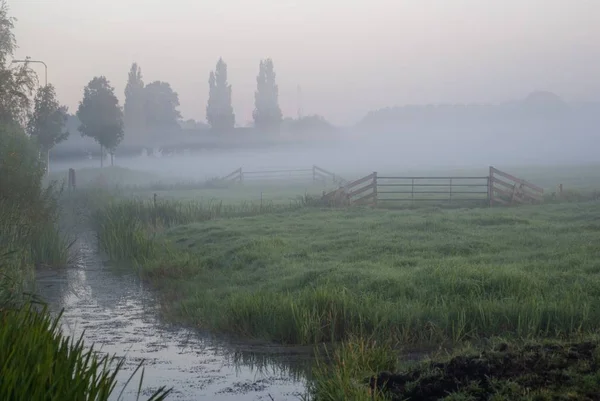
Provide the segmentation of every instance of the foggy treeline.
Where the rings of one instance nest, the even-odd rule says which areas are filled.
[[[309,116],[301,118],[284,117],[277,135],[266,133],[255,127],[236,127],[226,134],[213,133],[208,124],[192,120],[179,120],[173,126],[150,129],[132,136],[127,133],[120,147],[123,155],[139,154],[140,146],[155,148],[168,144],[186,144],[209,143],[218,148],[219,141],[226,142],[228,147],[243,148],[250,142],[284,140],[298,145],[327,146],[337,143],[348,146],[352,143],[361,143],[361,148],[373,152],[388,152],[390,143],[398,157],[411,148],[410,156],[420,153],[428,154],[428,164],[435,162],[436,154],[442,152],[439,162],[450,161],[466,164],[492,163],[497,156],[503,160],[514,160],[519,163],[544,162],[595,161],[594,149],[597,134],[600,130],[600,103],[568,103],[552,92],[539,91],[531,93],[518,100],[497,104],[453,104],[407,105],[367,111],[354,126],[334,126],[321,116]],[[68,140],[56,147],[57,157],[62,152],[73,155],[96,150],[93,140],[73,134]],[[74,133],[79,123],[76,117],[71,114],[67,124],[69,130]]]

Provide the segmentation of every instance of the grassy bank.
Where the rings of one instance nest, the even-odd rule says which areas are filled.
[[[38,158],[38,151],[34,144],[18,127],[0,125],[0,275],[3,279],[0,283],[0,302],[5,304],[19,295],[32,277],[34,267],[64,267],[68,262],[68,252],[69,242],[66,236],[60,233],[57,225],[58,211],[57,197],[61,189],[54,185],[43,186],[41,182],[44,172],[44,166]]]
[[[370,335],[378,339],[394,339],[404,344],[430,344],[453,343],[497,335],[521,337],[568,337],[597,331],[600,327],[600,303],[597,290],[600,286],[598,256],[600,252],[600,205],[596,203],[574,203],[510,209],[385,211],[361,209],[337,211],[308,208],[289,212],[177,225],[148,236],[149,215],[125,213],[115,204],[104,211],[112,219],[101,219],[100,236],[106,249],[117,259],[137,259],[143,275],[161,289],[167,312],[174,317],[204,327],[291,344],[303,344],[343,340],[353,335]],[[145,253],[139,252],[141,242]]]
[[[316,362],[310,393],[318,400],[360,399],[437,399],[462,400],[555,399],[559,397],[586,400],[597,389],[597,334],[600,327],[600,265],[597,261],[600,254],[600,204],[592,201],[591,168],[585,178],[560,177],[568,190],[561,200],[548,193],[546,205],[519,208],[443,209],[427,206],[409,210],[319,209],[319,202],[307,195],[296,203],[276,201],[263,206],[252,198],[261,187],[207,188],[188,191],[149,192],[148,188],[118,195],[112,202],[100,208],[93,218],[102,246],[114,260],[136,263],[141,275],[159,290],[166,317],[203,328],[287,344],[337,343],[330,355]],[[456,349],[457,357],[434,354],[434,361],[408,366],[397,356],[400,349]],[[502,362],[508,358],[524,368],[502,372]],[[306,192],[296,188],[274,189],[279,197]],[[140,195],[149,200],[154,192],[158,192],[158,203],[129,199]],[[553,192],[554,177],[545,176],[544,187]],[[384,378],[369,387],[368,377]],[[506,348],[493,348],[501,341],[507,341]],[[223,195],[224,203],[209,200]],[[478,359],[483,348],[488,354]]]
[[[0,397],[4,400],[24,401],[37,400],[88,400],[100,401],[108,400],[117,385],[116,375],[125,361],[116,357],[98,353],[91,347],[87,347],[81,338],[77,339],[66,337],[60,332],[59,317],[52,318],[45,307],[41,309],[29,302],[17,308],[0,309],[0,318],[3,322],[0,326],[0,359],[3,363],[0,367]],[[147,401],[163,401],[170,392],[161,387]],[[138,394],[141,394],[141,383]]]
[[[52,317],[49,312],[27,293],[33,280],[35,268],[65,268],[71,255],[69,238],[59,230],[58,225],[60,188],[51,183],[43,184],[44,166],[38,157],[38,149],[19,127],[0,125],[0,362],[0,400],[107,400],[116,387],[116,374],[121,368],[123,362],[107,355],[102,356],[79,340],[66,337],[60,332],[59,317]],[[161,387],[151,396],[150,400],[162,400],[170,392]]]
[[[409,361],[400,359],[389,344],[378,344],[356,338],[337,347],[330,360],[319,359],[314,370],[309,399],[324,401],[351,400],[357,401],[380,400],[396,401],[417,400],[440,400],[453,401],[476,400],[512,401],[553,400],[573,400],[586,401],[597,400],[600,393],[600,344],[597,337],[591,337],[585,340],[571,342],[552,340],[528,340],[507,342],[501,339],[490,340],[486,346],[474,348],[467,345],[450,353],[439,352],[422,361]]]

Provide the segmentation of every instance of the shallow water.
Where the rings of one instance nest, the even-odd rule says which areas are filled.
[[[158,317],[158,305],[153,295],[140,281],[135,274],[118,273],[105,266],[96,249],[93,232],[79,234],[75,246],[80,258],[75,266],[61,271],[38,271],[36,280],[37,292],[55,313],[64,308],[62,323],[65,334],[79,337],[83,331],[85,343],[111,355],[124,356],[126,362],[112,399],[116,400],[127,379],[143,358],[145,370],[143,386],[146,399],[159,386],[175,387],[168,400],[298,400],[305,391],[304,371],[311,357],[303,350],[233,343],[213,336],[164,323]],[[140,371],[123,392],[122,400],[135,400],[140,376]]]

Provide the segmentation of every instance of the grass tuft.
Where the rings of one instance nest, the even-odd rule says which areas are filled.
[[[0,348],[0,399],[17,401],[22,400],[92,400],[97,401],[108,400],[116,385],[116,375],[123,365],[123,359],[97,354],[93,347],[87,348],[84,344],[82,338],[77,339],[63,336],[59,329],[59,317],[51,318],[45,306],[41,310],[34,305],[28,303],[17,309],[0,309],[0,344],[6,344]],[[154,401],[164,400],[171,390],[162,387],[148,399]]]

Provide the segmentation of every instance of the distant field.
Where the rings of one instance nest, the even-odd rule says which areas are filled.
[[[233,185],[228,188],[219,183],[200,181],[190,181],[175,177],[161,176],[153,173],[117,167],[106,167],[102,169],[85,169],[77,170],[77,184],[79,188],[89,188],[102,186],[110,190],[118,190],[121,195],[147,198],[151,198],[155,192],[161,199],[184,199],[205,201],[216,200],[231,203],[242,201],[258,203],[262,202],[287,203],[305,194],[316,195],[337,188],[334,184],[313,184],[311,180],[284,182],[278,181],[246,182],[242,185]],[[533,166],[527,167],[496,166],[500,169],[544,188],[547,195],[556,192],[559,184],[563,184],[564,192],[588,192],[600,189],[600,165],[584,165],[580,166]],[[446,169],[387,171],[377,172],[381,175],[406,176],[488,176],[487,166],[479,169]],[[67,172],[60,172],[51,174],[51,180],[57,180],[66,184]],[[334,172],[350,180],[362,177],[337,171]],[[364,175],[371,173],[366,171]]]
[[[527,166],[495,165],[496,168],[531,182],[542,187],[545,191],[550,192],[556,191],[559,184],[563,184],[565,189],[581,190],[582,191],[600,189],[600,164],[596,165],[576,165],[554,166],[550,165],[544,166]],[[455,168],[441,169],[415,169],[400,171],[382,171],[377,173],[382,174],[416,176],[488,176],[488,167],[480,168],[465,168],[459,169]]]

